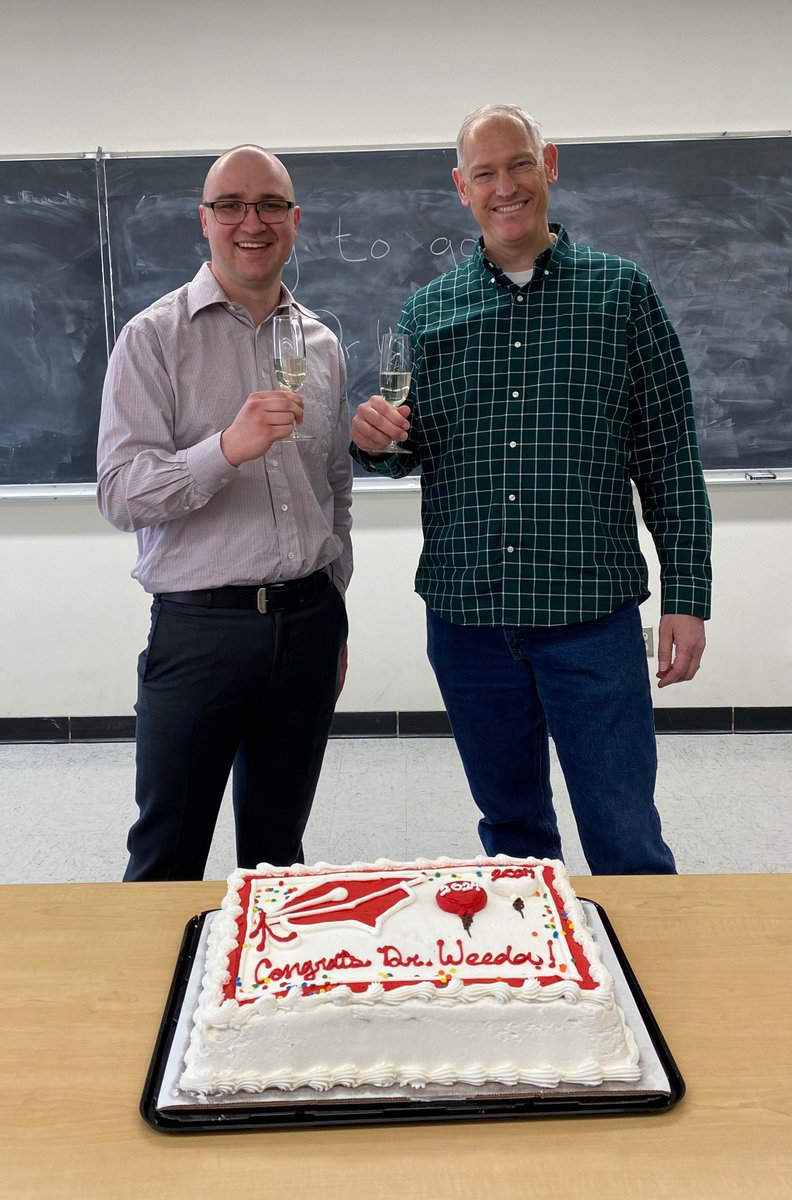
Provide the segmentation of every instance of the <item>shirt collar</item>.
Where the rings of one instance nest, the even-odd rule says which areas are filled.
[[[209,263],[205,262],[187,286],[187,309],[190,320],[200,311],[216,304],[229,304],[228,298],[210,269]],[[318,319],[315,313],[295,299],[288,289],[282,283],[279,304],[290,305],[299,310],[302,315]]]
[[[193,279],[187,286],[187,309],[190,320],[201,310],[214,304],[220,304],[227,303],[227,297],[212,273],[208,262],[204,262]]]
[[[541,252],[534,264],[535,277],[540,272],[545,275],[555,274],[568,255],[570,246],[569,236],[561,223],[550,222],[549,226],[550,232],[556,235],[554,243]],[[518,287],[501,268],[487,258],[484,245],[483,237],[480,237],[473,255],[473,261],[481,273],[493,277],[497,282],[513,289]]]

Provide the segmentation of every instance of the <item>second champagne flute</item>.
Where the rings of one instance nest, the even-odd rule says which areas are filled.
[[[282,307],[277,310],[273,319],[273,350],[275,374],[280,388],[286,390],[297,391],[305,380],[306,372],[306,356],[302,318],[298,311],[289,307]],[[294,427],[289,436],[281,440],[312,440],[314,435],[298,433]]]
[[[379,381],[381,396],[395,409],[406,401],[410,386],[412,366],[412,354],[409,336],[404,333],[388,333],[383,336],[381,348]],[[390,453],[410,453],[399,443],[393,440],[383,448]]]

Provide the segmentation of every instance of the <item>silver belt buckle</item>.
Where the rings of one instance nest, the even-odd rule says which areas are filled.
[[[262,587],[258,589],[257,596],[257,608],[260,614],[267,614],[267,587]]]

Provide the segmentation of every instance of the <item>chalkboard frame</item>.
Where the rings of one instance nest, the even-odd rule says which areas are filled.
[[[109,346],[132,309],[136,311],[135,303],[119,316],[125,302],[124,290],[114,273],[118,267],[118,244],[113,231],[119,227],[113,211],[114,194],[112,187],[112,174],[131,168],[133,172],[145,164],[165,166],[178,172],[189,160],[201,160],[202,166],[212,160],[213,155],[200,152],[171,155],[115,155],[100,151],[95,154],[44,159],[0,159],[0,168],[11,162],[30,162],[39,165],[54,162],[82,163],[93,159],[97,175],[97,249],[101,270],[104,309],[96,325],[103,331]],[[600,162],[617,147],[620,159],[630,152],[641,153],[636,147],[666,147],[688,165],[685,170],[719,152],[714,149],[725,141],[754,144],[746,149],[761,151],[768,141],[792,155],[792,140],[786,132],[722,138],[709,137],[695,138],[605,139],[585,142],[571,140],[559,143],[561,167],[561,181],[551,193],[551,218],[561,220],[568,226],[571,238],[624,253],[617,236],[587,237],[585,229],[581,230],[581,213],[592,207],[583,190],[563,189],[565,166],[570,164],[570,152],[578,155],[599,155]],[[310,195],[309,176],[320,173],[317,168],[335,167],[338,178],[342,178],[354,160],[374,162],[377,173],[377,186],[384,192],[385,185],[382,181],[381,165],[399,161],[399,156],[419,156],[423,164],[428,161],[427,156],[439,157],[450,209],[459,219],[452,234],[455,239],[472,239],[475,231],[468,214],[458,202],[450,178],[453,151],[448,147],[436,146],[411,149],[382,147],[357,150],[328,150],[284,152],[281,156],[297,178],[299,199],[303,205],[304,214],[301,239],[310,231],[310,213],[322,204],[321,183],[319,195]],[[764,482],[792,483],[792,442],[786,459],[774,463],[761,454],[735,462],[733,466],[708,466],[705,455],[705,475],[709,483]],[[95,495],[95,484],[88,480],[77,482],[28,483],[20,480],[9,483],[0,482],[0,498],[57,498]],[[390,481],[379,477],[363,476],[354,482],[357,491],[413,491],[420,485],[416,475],[401,481]],[[653,272],[652,267],[657,264],[647,260],[651,255],[626,253],[647,267],[679,328],[673,308],[662,280],[664,261],[660,258],[660,271]],[[757,191],[760,202],[763,196],[775,200],[785,194],[785,185],[781,180],[765,179]],[[620,182],[612,172],[605,171],[601,195],[612,203],[619,193]],[[431,243],[434,271],[429,273],[428,278],[453,264],[444,262],[435,247],[442,246],[445,235],[437,235]],[[357,387],[365,374],[358,363],[353,363],[351,349],[345,345],[350,366],[356,369],[350,371],[350,387]],[[167,281],[152,281],[153,293],[143,297],[144,304],[168,290]],[[342,235],[340,220],[336,245],[340,254],[344,246],[341,237],[349,237],[350,260],[358,256],[353,251],[352,233]],[[194,194],[182,199],[193,213],[198,197]],[[304,297],[298,285],[295,294],[312,308],[311,297]],[[350,206],[344,212],[353,219],[354,197],[350,197]],[[624,207],[624,183],[622,179],[622,214],[633,211]],[[368,364],[371,386],[368,390],[374,390],[373,368]],[[418,286],[427,279],[411,279],[412,286]],[[180,281],[195,273],[192,265]],[[402,298],[413,289],[404,287],[399,294]],[[288,277],[288,266],[285,277],[288,285],[294,287],[294,281]],[[727,226],[733,216],[727,213],[724,218]],[[367,359],[374,359],[369,347],[366,351]],[[690,206],[695,206],[695,195],[689,197]],[[687,177],[684,173],[681,177],[683,191]],[[411,182],[406,188],[412,195],[413,187]],[[355,226],[352,220],[348,228],[354,232]],[[395,314],[387,314],[388,321],[395,318]],[[193,224],[198,231],[197,213]],[[202,251],[205,243],[196,240]],[[662,171],[658,171],[660,182],[662,188]],[[369,244],[368,252],[374,251],[374,246]],[[375,338],[369,336],[368,341],[374,344]],[[445,239],[451,248],[451,237]],[[657,158],[657,150],[650,152]],[[333,319],[327,321],[333,328]],[[298,252],[302,243],[298,240]]]

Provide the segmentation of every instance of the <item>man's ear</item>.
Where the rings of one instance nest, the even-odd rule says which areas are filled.
[[[544,161],[546,178],[549,185],[556,182],[558,178],[558,150],[556,145],[552,143],[547,143],[544,149]]]
[[[456,167],[452,169],[452,177],[455,183],[462,204],[469,207],[470,205],[470,199],[465,180],[460,170]]]

